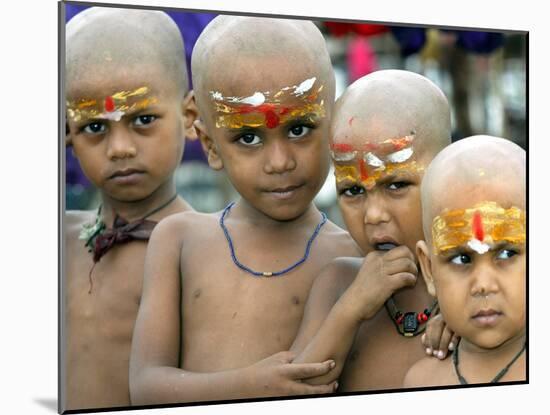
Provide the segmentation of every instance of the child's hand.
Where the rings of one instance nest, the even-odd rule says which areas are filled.
[[[284,396],[333,393],[338,387],[336,380],[327,385],[310,385],[301,381],[310,378],[324,375],[334,368],[335,364],[334,360],[328,360],[322,363],[291,363],[296,356],[295,352],[286,351],[275,354],[249,367],[250,371],[252,392],[255,396],[261,397],[272,396]]]
[[[442,360],[447,356],[448,352],[453,350],[458,344],[460,338],[451,331],[446,324],[441,314],[433,315],[427,323],[426,330],[421,339],[427,355],[436,357]]]
[[[418,272],[414,255],[407,246],[400,246],[388,251],[373,251],[366,256],[362,265],[350,288],[346,291],[347,301],[351,301],[357,317],[362,320],[369,319],[375,315],[385,302],[396,290],[408,286],[415,286]]]

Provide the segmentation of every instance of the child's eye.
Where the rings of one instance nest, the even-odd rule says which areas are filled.
[[[342,194],[346,196],[351,197],[362,194],[365,192],[364,188],[360,186],[355,185],[353,186],[352,186],[342,190],[341,193]]]
[[[105,132],[106,130],[106,126],[104,123],[100,122],[93,122],[91,123],[86,125],[81,128],[81,132],[82,131],[89,134],[100,134]]]
[[[254,134],[251,133],[247,133],[240,136],[237,141],[242,144],[247,145],[256,145],[261,143],[261,141],[260,137]]]
[[[406,188],[411,184],[409,182],[401,181],[397,181],[389,184],[388,184],[387,188],[390,190],[398,190]]]
[[[150,124],[154,121],[155,121],[157,117],[153,115],[140,115],[134,119],[134,125],[139,126],[144,126]]]
[[[311,129],[311,127],[309,127],[302,125],[297,125],[289,129],[289,133],[288,134],[289,138],[299,138],[305,136]]]
[[[496,257],[497,259],[504,260],[509,259],[518,254],[518,252],[512,249],[503,249],[499,251]]]
[[[449,258],[449,262],[450,262],[457,265],[465,265],[471,263],[471,259],[469,255],[462,253],[463,254],[458,254]]]

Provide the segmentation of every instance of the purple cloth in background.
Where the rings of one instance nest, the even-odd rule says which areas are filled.
[[[205,26],[216,16],[216,14],[192,12],[180,12],[171,10],[166,12],[177,24],[184,39],[187,68],[189,76],[189,87],[192,88],[191,71],[191,55],[195,42]],[[70,185],[79,184],[86,188],[90,187],[91,184],[82,171],[77,159],[73,155],[71,149],[67,149],[66,154],[66,183]],[[196,160],[206,162],[206,159],[199,141],[188,141],[186,143],[184,155],[182,162],[188,160]],[[74,4],[65,4],[66,16],[66,23],[77,14],[91,6],[78,5]]]
[[[489,54],[493,52],[504,45],[504,36],[502,33],[459,30],[454,30],[440,29],[442,31],[456,34],[456,46],[473,53],[480,54]],[[402,57],[405,57],[418,52],[422,49],[426,40],[425,28],[401,27],[391,27],[391,31],[396,40],[400,44]]]
[[[392,26],[390,28],[393,35],[399,44],[401,49],[401,57],[407,57],[418,52],[423,47],[426,40],[426,36],[425,29],[421,28],[407,27],[402,27]]]

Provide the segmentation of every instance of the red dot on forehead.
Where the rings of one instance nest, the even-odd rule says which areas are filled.
[[[270,110],[265,113],[265,117],[266,127],[271,129],[277,127],[279,123],[279,118],[275,112]]]
[[[482,241],[483,241],[484,237],[484,233],[482,217],[480,212],[476,211],[473,216],[472,228],[474,236],[477,240]]]
[[[107,96],[105,99],[104,107],[107,112],[113,112],[115,108],[114,99],[111,97],[113,96]]]
[[[368,173],[365,162],[362,158],[359,161],[359,166],[360,170],[361,180],[364,181],[368,179]]]
[[[349,152],[353,151],[353,146],[349,144],[344,143],[340,143],[340,144],[335,143],[331,145],[332,150],[338,152]]]

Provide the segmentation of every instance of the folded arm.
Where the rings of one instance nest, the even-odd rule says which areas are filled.
[[[302,382],[302,380],[325,373],[330,370],[333,363],[329,361],[321,363],[296,365],[291,363],[296,354],[288,352],[278,353],[250,366],[243,368],[204,373],[192,372],[179,368],[181,317],[180,318],[181,302],[180,257],[182,242],[178,235],[184,235],[177,222],[171,218],[167,218],[157,225],[150,239],[146,256],[144,281],[142,298],[135,326],[130,359],[130,394],[132,404],[151,404],[208,401],[256,397],[327,393],[334,391],[334,384],[314,386]]]
[[[357,332],[362,322],[373,317],[391,294],[398,289],[415,283],[417,272],[413,253],[403,246],[388,252],[371,252],[365,259],[351,258],[339,258],[326,267],[314,283],[307,302],[303,321],[291,350],[300,353],[294,362],[316,362],[330,359],[335,361],[335,368],[325,375],[307,380],[310,384],[322,384],[335,381],[343,370],[344,364]]]

